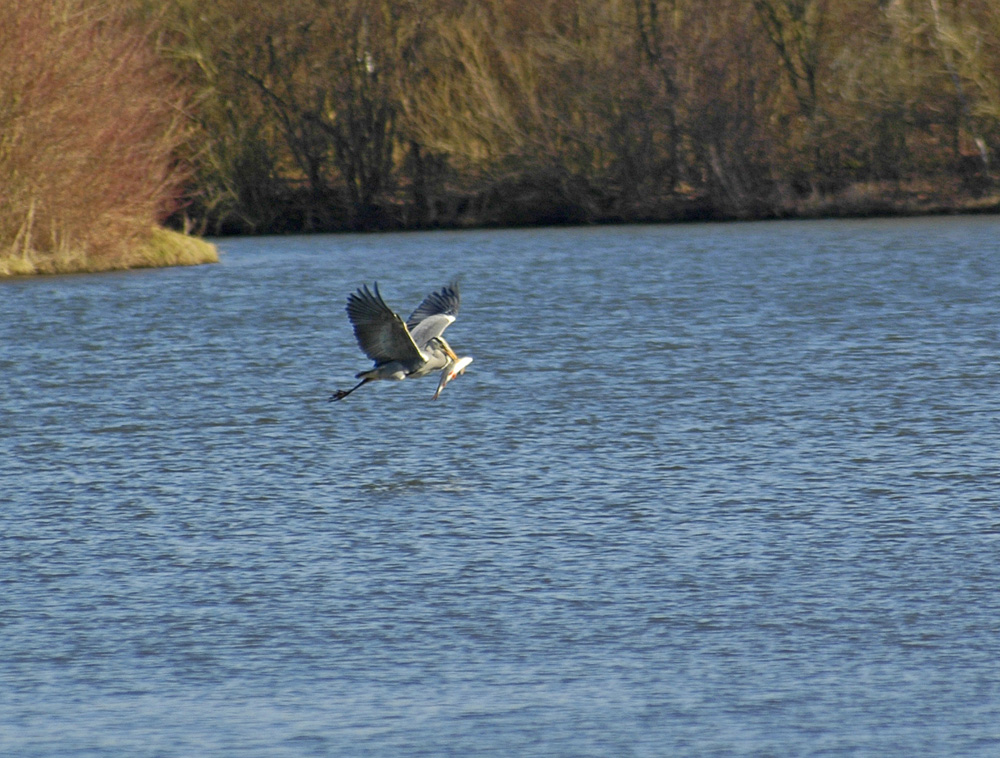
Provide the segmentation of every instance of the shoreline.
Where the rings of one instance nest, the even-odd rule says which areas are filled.
[[[60,252],[52,255],[22,254],[0,254],[0,279],[61,274],[65,275],[164,267],[200,265],[219,262],[219,257],[216,245],[203,239],[164,227],[154,227],[146,241],[138,244],[125,255],[105,258],[88,256],[84,254]]]
[[[761,209],[756,213],[743,210],[728,211],[693,199],[676,198],[644,213],[597,214],[585,219],[570,211],[555,218],[491,219],[453,219],[451,223],[417,225],[393,224],[362,230],[341,227],[309,230],[289,229],[265,229],[210,235],[219,238],[298,234],[369,234],[429,231],[457,231],[482,229],[674,224],[836,219],[908,218],[943,216],[1000,215],[1000,193],[989,193],[979,197],[954,197],[948,202],[927,192],[903,191],[885,192],[879,187],[855,185],[835,196],[807,198],[790,203],[781,208]],[[48,256],[0,255],[0,280],[32,276],[67,275],[152,268],[201,265],[219,262],[218,248],[213,242],[167,227],[155,227],[146,242],[136,246],[128,255],[104,259],[64,253]]]
[[[366,233],[571,226],[793,220],[913,217],[945,215],[979,215],[1000,214],[1000,188],[993,186],[978,192],[956,187],[944,189],[926,181],[901,186],[894,183],[857,183],[832,193],[755,200],[747,198],[729,204],[703,195],[685,194],[648,198],[627,208],[600,207],[604,204],[594,197],[572,200],[553,198],[538,190],[484,204],[468,197],[460,202],[442,203],[451,208],[432,218],[414,219],[413,209],[402,202],[383,204],[365,224],[347,223],[342,218],[321,223],[292,197],[273,223],[248,226],[229,223],[224,219],[203,219],[193,225],[190,218],[171,218],[171,227],[196,228],[201,235],[218,238],[273,235]]]

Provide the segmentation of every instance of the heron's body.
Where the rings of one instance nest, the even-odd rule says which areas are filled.
[[[340,400],[367,382],[387,379],[398,380],[421,377],[434,372],[443,372],[462,361],[442,336],[445,329],[455,321],[460,301],[458,286],[453,283],[427,296],[406,322],[385,303],[380,294],[376,283],[373,292],[365,285],[348,297],[347,312],[359,346],[366,355],[374,361],[374,368],[360,372],[356,376],[361,382],[349,390],[339,390],[329,399]],[[470,358],[461,365],[460,373],[471,362]],[[440,385],[439,390],[446,384],[447,380]]]

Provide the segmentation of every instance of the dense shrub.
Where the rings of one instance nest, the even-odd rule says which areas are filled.
[[[996,0],[889,2],[869,0],[303,0],[248,5],[240,0],[167,0],[161,11],[178,68],[197,95],[195,136],[187,153],[195,167],[187,222],[213,232],[315,230],[495,224],[861,213],[997,206],[997,155],[1000,151],[1000,28]]]
[[[180,178],[173,155],[182,137],[181,97],[178,89],[154,51],[146,31],[127,18],[126,0],[17,0],[0,8],[0,193],[0,273],[116,268],[135,264],[132,258],[148,243],[152,228],[171,210]]]

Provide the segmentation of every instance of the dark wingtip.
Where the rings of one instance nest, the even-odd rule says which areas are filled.
[[[364,283],[357,288],[355,292],[350,293],[347,298],[348,305],[354,300],[357,299],[373,298],[372,292],[368,287],[367,283]],[[374,295],[381,299],[377,281],[374,284]]]

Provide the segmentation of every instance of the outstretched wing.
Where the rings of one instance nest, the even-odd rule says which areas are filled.
[[[428,295],[414,311],[406,322],[407,327],[415,344],[421,348],[425,347],[430,340],[441,335],[447,326],[454,322],[457,316],[460,303],[459,285],[456,280],[439,290]]]
[[[362,351],[378,365],[394,361],[408,363],[424,360],[401,317],[389,308],[382,298],[375,282],[373,293],[364,285],[349,296],[346,309],[358,343]]]

